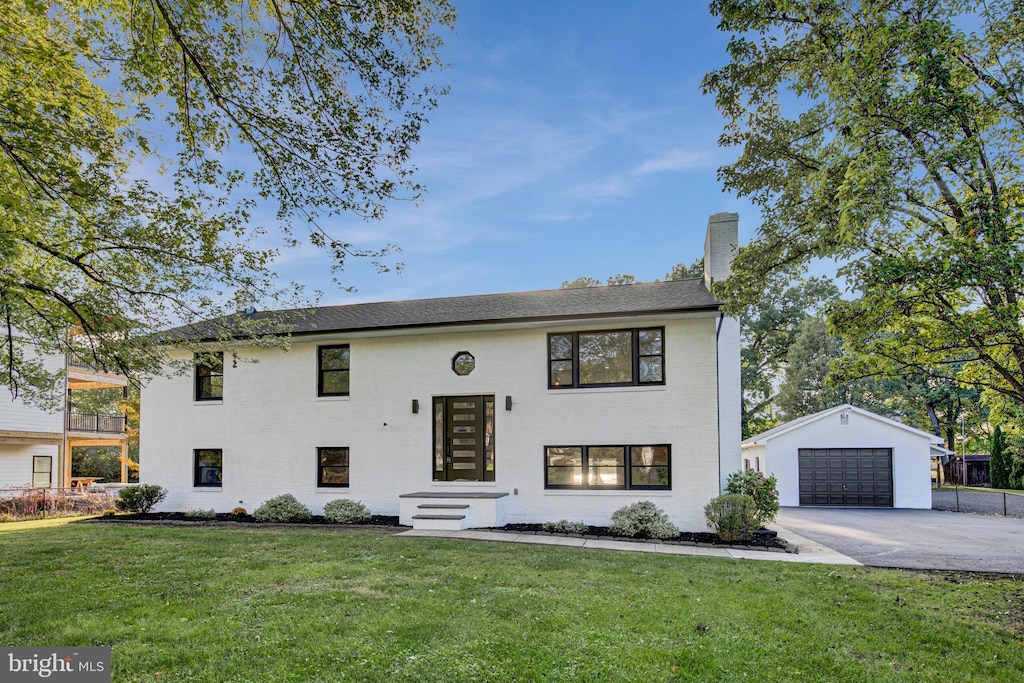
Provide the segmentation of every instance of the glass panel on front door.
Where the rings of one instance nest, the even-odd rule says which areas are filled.
[[[455,397],[435,397],[433,405],[434,427],[434,472],[433,477],[435,481],[494,481],[495,462],[494,457],[494,396],[459,396]]]

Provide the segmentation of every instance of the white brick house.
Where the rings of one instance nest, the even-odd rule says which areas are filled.
[[[715,214],[709,221],[705,257],[708,278],[670,282],[326,307],[294,322],[290,350],[248,349],[242,354],[259,362],[219,362],[197,369],[193,377],[156,378],[142,389],[141,453],[142,481],[167,487],[164,510],[255,508],[272,496],[290,492],[316,512],[334,498],[361,500],[376,514],[400,515],[403,522],[466,527],[566,519],[606,525],[617,507],[651,499],[684,529],[704,529],[703,506],[720,491],[727,474],[740,468],[739,323],[722,315],[706,284],[727,275],[737,239],[737,214]]]

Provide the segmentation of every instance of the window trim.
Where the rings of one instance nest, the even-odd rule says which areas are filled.
[[[316,488],[342,488],[346,489],[350,488],[351,470],[351,449],[347,446],[318,446],[316,449],[316,469],[317,473]],[[324,482],[324,465],[321,464],[321,456],[323,450],[344,450],[347,464],[344,466],[348,473],[348,477],[349,481],[345,483],[328,483]],[[331,467],[338,467],[332,465]]]
[[[32,488],[51,488],[53,484],[53,456],[45,455],[32,455]],[[47,475],[47,481],[45,485],[36,484],[36,478],[37,474],[42,474],[44,471],[37,468],[37,461],[48,460],[48,468],[45,472]]]
[[[665,326],[642,327],[592,330],[583,330],[568,332],[553,332],[547,334],[547,367],[548,389],[553,390],[601,388],[608,387],[649,386],[666,385],[665,342]],[[631,382],[594,383],[580,383],[579,340],[580,335],[596,335],[626,332],[631,333]],[[661,379],[657,381],[640,381],[640,358],[661,358]],[[659,331],[661,341],[661,354],[640,354],[640,332]],[[571,357],[567,359],[553,359],[551,353],[551,342],[553,337],[569,337],[571,345]],[[572,382],[568,384],[554,384],[553,363],[567,361],[572,364]]]
[[[351,351],[350,344],[346,343],[342,344],[317,345],[317,397],[339,397],[350,396],[351,392]],[[348,367],[342,370],[324,370],[323,365],[323,352],[326,350],[339,349],[341,348],[348,349],[349,358],[348,363]],[[349,390],[344,392],[324,392],[324,380],[325,372],[343,372],[348,373],[349,383]]]
[[[560,444],[545,445],[543,449],[544,484],[545,490],[627,491],[672,491],[672,449],[671,444],[639,443],[641,444],[608,444],[574,445]],[[550,484],[548,474],[552,467],[548,463],[548,451],[554,448],[580,449],[582,454],[581,469],[585,473],[590,469],[589,460],[589,450],[601,448],[620,448],[624,450],[623,458],[624,482],[620,485],[592,485],[585,482],[578,485]],[[656,448],[665,448],[668,456],[668,462],[666,466],[656,465],[667,469],[668,481],[667,485],[637,485],[632,483],[632,470],[643,465],[633,465],[632,456],[633,449],[645,447]]]
[[[221,488],[223,485],[223,449],[219,448],[197,448],[193,450],[193,487],[198,488]],[[216,482],[202,482],[200,474],[199,459],[200,452],[210,452],[214,451],[220,454],[220,481]]]
[[[194,378],[194,401],[198,402],[217,401],[223,401],[223,395],[224,362],[222,350],[217,352],[195,353],[194,358],[195,369]],[[203,396],[201,392],[202,379],[217,377],[221,377],[221,390],[219,396]],[[214,372],[215,366],[204,364],[199,362],[203,356],[215,356],[219,361],[220,368],[219,372]],[[208,371],[207,375],[200,374],[204,370]]]

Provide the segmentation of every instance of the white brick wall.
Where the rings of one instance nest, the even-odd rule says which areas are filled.
[[[142,390],[141,457],[143,482],[161,484],[170,490],[162,510],[212,508],[223,512],[240,505],[251,511],[275,494],[292,493],[319,514],[325,502],[341,496],[363,501],[376,514],[398,515],[400,494],[419,491],[508,490],[509,522],[545,522],[563,518],[607,525],[614,509],[639,500],[654,500],[684,529],[704,530],[703,505],[719,493],[718,407],[716,401],[715,314],[703,314],[607,320],[585,324],[507,325],[502,329],[449,329],[376,335],[339,334],[294,340],[290,350],[251,350],[255,363],[225,361],[223,402],[194,403],[192,377],[158,378]],[[547,334],[551,332],[665,325],[665,386],[551,391],[547,387]],[[544,445],[656,444],[672,444],[672,491],[549,491],[544,489]],[[432,396],[493,394],[496,399],[496,482],[464,484],[432,482]],[[340,398],[316,397],[316,344],[348,342],[351,346],[351,397]],[[351,488],[319,490],[315,487],[317,446],[348,446],[351,454]],[[223,487],[216,490],[193,488],[193,448],[223,449]],[[475,355],[477,367],[469,376],[456,376],[451,369],[452,355],[466,349]],[[420,401],[420,413],[411,414],[411,399]],[[512,396],[513,410],[505,411],[505,395]],[[737,414],[735,461],[739,463]],[[738,347],[735,374],[738,406]]]

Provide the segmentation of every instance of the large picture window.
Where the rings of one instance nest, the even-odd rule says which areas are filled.
[[[671,489],[671,468],[670,445],[650,445],[646,446],[550,446],[545,448],[545,489]]]
[[[195,401],[221,400],[223,396],[223,353],[218,351],[213,353],[196,353],[194,358],[195,368]]]
[[[349,447],[317,447],[317,487],[349,487]]]
[[[222,487],[222,449],[195,449],[194,454],[194,487]]]
[[[570,388],[664,384],[664,328],[659,328],[634,329],[550,334],[548,338],[549,361],[548,366],[549,388],[555,389]]]
[[[318,347],[318,396],[348,396],[350,391],[350,349],[348,344]]]

